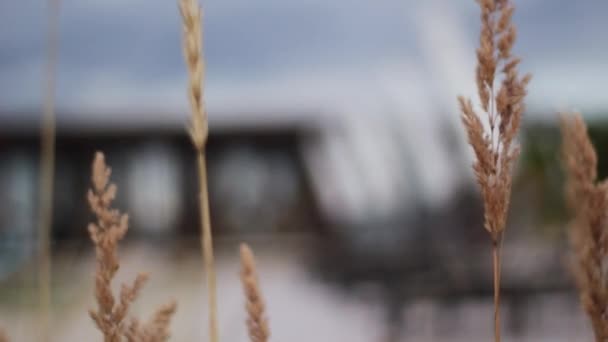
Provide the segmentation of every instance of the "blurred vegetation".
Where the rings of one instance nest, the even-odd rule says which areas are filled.
[[[563,194],[563,188],[565,177],[561,163],[561,141],[559,124],[557,120],[549,122],[540,122],[530,123],[523,128],[522,137],[522,154],[517,178],[515,182],[514,196],[520,196],[529,205],[526,209],[533,213],[535,230],[543,234],[556,235],[567,221],[568,217]],[[597,119],[587,120],[590,135],[598,155],[598,170],[599,180],[608,176],[608,120],[605,115],[594,115]]]

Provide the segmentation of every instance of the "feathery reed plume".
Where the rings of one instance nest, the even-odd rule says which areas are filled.
[[[491,236],[493,260],[495,313],[494,318],[495,341],[500,341],[500,269],[501,265],[500,252],[510,199],[513,164],[519,154],[519,148],[515,146],[514,139],[518,131],[524,107],[523,101],[527,92],[526,87],[532,77],[528,74],[520,78],[517,67],[521,59],[512,55],[511,51],[516,38],[516,29],[511,20],[515,6],[508,0],[478,0],[481,11],[481,23],[480,46],[477,50],[477,59],[476,80],[481,107],[486,114],[488,125],[484,126],[470,99],[459,97],[462,121],[468,136],[468,140],[474,151],[476,158],[473,168],[480,188],[484,204],[484,226]],[[498,67],[502,75],[499,90],[495,89]]]
[[[52,220],[53,200],[53,185],[55,161],[55,85],[59,29],[60,0],[48,0],[47,58],[45,90],[45,97],[41,130],[40,188],[39,224],[38,229],[38,281],[40,308],[38,327],[38,335],[39,341],[46,341],[50,340],[51,298],[51,253],[50,240]]]
[[[149,322],[142,326],[137,318],[132,319],[128,328],[125,334],[128,342],[163,342],[168,341],[170,334],[169,327],[171,319],[177,308],[177,302],[173,301],[160,307],[154,314]]]
[[[240,248],[241,268],[241,273],[240,275],[246,299],[246,308],[248,316],[247,321],[248,332],[250,337],[251,342],[264,342],[268,341],[270,333],[267,319],[265,315],[265,306],[258,283],[257,274],[254,255],[249,246],[245,244],[241,244]]]
[[[98,221],[90,224],[88,228],[91,239],[95,245],[96,259],[95,295],[98,308],[89,312],[91,317],[103,335],[105,342],[119,342],[124,340],[128,335],[126,320],[131,305],[135,300],[148,278],[148,274],[142,273],[137,275],[132,285],[122,284],[119,299],[115,298],[111,288],[112,281],[119,268],[119,263],[117,251],[118,243],[125,235],[128,229],[128,215],[120,213],[120,211],[111,207],[112,203],[116,196],[117,190],[116,184],[110,183],[111,169],[106,165],[103,153],[97,151],[92,166],[92,187],[86,195],[91,209]],[[175,302],[159,311],[161,316],[166,317],[164,325],[168,325],[169,318],[175,310]]]
[[[580,294],[582,305],[590,318],[597,342],[608,342],[608,320],[607,316],[608,302],[608,278],[604,261],[608,255],[608,180],[597,181],[597,155],[588,135],[586,126],[580,114],[569,117],[563,115],[561,120],[562,142],[562,158],[567,177],[566,188],[566,196],[569,207],[575,216],[570,224],[569,235],[574,255],[572,268]]]
[[[208,135],[208,125],[203,96],[203,86],[205,71],[205,66],[202,54],[202,36],[201,9],[196,0],[180,0],[179,6],[183,22],[183,49],[189,77],[188,95],[191,107],[191,125],[189,131],[192,142],[196,151],[199,183],[199,193],[201,224],[201,246],[206,273],[209,308],[209,326],[210,342],[218,342],[216,287],[216,279],[214,267],[213,244],[210,217],[205,148]]]
[[[104,156],[101,152],[97,152],[92,166],[92,188],[88,192],[87,197],[90,206],[98,221],[90,224],[88,228],[91,239],[95,245],[97,268],[96,267],[95,294],[99,309],[90,311],[90,315],[103,335],[105,342],[121,342],[125,325],[124,321],[129,309],[130,305],[136,298],[148,277],[146,274],[138,274],[132,286],[123,284],[118,302],[111,290],[111,283],[119,268],[117,249],[118,241],[124,237],[128,229],[128,216],[111,207],[112,202],[115,198],[117,190],[116,184],[109,184],[111,170],[106,166]]]

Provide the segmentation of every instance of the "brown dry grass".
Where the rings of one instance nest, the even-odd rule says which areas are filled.
[[[170,319],[176,308],[175,301],[160,308],[155,317],[160,315],[162,319],[154,319],[144,327],[134,323],[129,327],[126,322],[130,307],[138,295],[148,278],[147,274],[141,273],[137,275],[132,285],[122,284],[118,299],[113,295],[111,284],[120,266],[117,251],[119,241],[124,237],[128,230],[128,216],[111,207],[112,203],[116,196],[117,188],[115,184],[110,183],[111,170],[105,163],[104,155],[97,151],[92,166],[92,186],[87,195],[89,204],[98,221],[90,224],[88,228],[91,239],[95,245],[96,259],[95,296],[97,303],[97,310],[90,310],[90,315],[103,335],[106,342],[137,341],[165,341],[168,337],[167,331]],[[149,333],[158,333],[158,335],[150,336]]]
[[[479,98],[487,125],[483,123],[482,118],[475,109],[471,100],[459,97],[463,124],[467,132],[468,140],[474,151],[476,158],[473,167],[477,181],[480,187],[484,205],[484,226],[491,236],[493,255],[495,316],[494,314],[495,341],[500,341],[500,253],[510,200],[513,165],[519,154],[519,149],[514,142],[519,128],[524,108],[523,100],[527,92],[526,87],[532,77],[528,74],[520,78],[517,68],[521,60],[511,53],[516,37],[516,29],[511,20],[516,7],[508,0],[478,0],[481,11],[481,22],[480,45],[477,51],[477,59],[476,80]],[[495,86],[499,77],[501,78],[498,90]]]
[[[562,157],[567,176],[566,191],[566,196],[569,207],[575,216],[570,224],[569,236],[574,255],[572,268],[579,290],[582,305],[590,319],[597,342],[608,340],[608,319],[607,315],[608,301],[608,278],[604,262],[608,256],[608,179],[598,182],[597,175],[597,155],[587,132],[587,128],[580,114],[570,116],[562,115]]]
[[[162,306],[157,310],[149,321],[143,325],[142,325],[138,319],[134,318],[131,321],[126,332],[126,337],[128,342],[160,342],[167,341],[170,336],[169,327],[171,319],[177,308],[175,302],[171,302]]]
[[[41,124],[40,185],[38,236],[38,283],[40,307],[38,326],[38,341],[48,341],[51,323],[51,266],[52,262],[51,247],[51,226],[53,219],[53,184],[55,164],[55,90],[58,47],[60,0],[48,0],[48,9],[47,50],[47,62],[45,70],[45,97]]]
[[[241,281],[246,299],[247,321],[247,327],[251,342],[267,342],[269,338],[270,332],[267,319],[265,315],[265,307],[260,288],[259,287],[254,255],[249,246],[245,244],[241,244],[240,250],[241,264]]]
[[[183,23],[183,51],[189,75],[188,95],[191,107],[191,125],[189,130],[191,139],[196,152],[199,183],[199,193],[201,224],[201,244],[207,282],[209,309],[209,328],[210,342],[218,342],[217,306],[216,291],[216,278],[214,266],[213,243],[210,216],[205,149],[208,133],[207,113],[205,109],[203,95],[205,70],[205,66],[202,54],[202,34],[201,9],[196,0],[180,0],[179,5]]]

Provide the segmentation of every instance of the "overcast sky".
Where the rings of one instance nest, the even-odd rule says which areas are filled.
[[[346,113],[362,112],[372,114],[389,106],[405,111],[454,111],[457,94],[473,95],[474,55],[479,24],[477,8],[473,0],[296,0],[207,0],[203,3],[205,10],[206,57],[208,62],[207,100],[210,112],[259,111],[294,108]],[[174,120],[186,112],[185,73],[180,44],[181,27],[176,2],[168,0],[62,0],[57,98],[60,109],[74,113],[99,112],[175,113]],[[608,99],[604,85],[608,83],[608,45],[604,40],[608,29],[608,2],[596,0],[520,0],[515,18],[521,35],[515,49],[524,59],[523,70],[534,72],[529,101],[531,113],[548,113],[561,108],[577,108],[589,111],[608,108]],[[14,0],[0,2],[0,107],[1,111],[39,108],[42,97],[46,20],[46,2],[42,0]]]
[[[206,96],[212,133],[222,123],[242,125],[248,118],[255,124],[309,119],[314,112],[324,121],[319,160],[312,166],[318,175],[320,197],[325,206],[342,205],[337,211],[356,213],[385,209],[404,201],[403,195],[425,194],[425,200],[439,202],[458,186],[460,178],[471,177],[468,160],[460,157],[465,153],[471,154],[461,128],[454,131],[461,136],[448,146],[443,143],[447,120],[458,126],[457,95],[475,96],[474,74],[480,12],[472,0],[204,0],[207,69]],[[181,25],[176,0],[61,0],[57,101],[59,121],[81,129],[83,122],[94,128],[149,124],[183,126],[187,119],[186,73],[181,50]],[[520,37],[514,51],[523,58],[522,70],[534,73],[528,100],[528,117],[555,119],[554,111],[574,108],[593,114],[608,109],[605,86],[608,82],[608,48],[605,37],[608,32],[608,0],[517,0],[516,22]],[[0,124],[25,118],[39,118],[45,61],[46,0],[6,0],[0,2]]]

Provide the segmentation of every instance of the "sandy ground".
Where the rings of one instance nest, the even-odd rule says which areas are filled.
[[[365,287],[348,295],[331,286],[319,282],[307,272],[305,252],[301,249],[283,245],[254,245],[258,258],[258,265],[271,323],[272,341],[385,342],[387,329],[382,319],[382,307],[373,287]],[[137,271],[149,271],[151,278],[133,309],[133,313],[145,319],[157,305],[173,298],[179,302],[179,308],[172,325],[173,341],[205,341],[207,324],[206,297],[199,256],[195,251],[180,251],[180,247],[165,248],[157,243],[130,244],[122,253],[122,267],[119,273],[120,281],[131,279]],[[94,305],[92,293],[94,260],[88,248],[84,246],[71,252],[62,253],[54,261],[53,320],[52,342],[102,341],[86,311]],[[483,301],[463,303],[447,311],[429,300],[415,301],[403,308],[404,326],[399,341],[491,341],[492,302],[489,298]],[[529,320],[524,336],[517,337],[506,335],[504,341],[590,341],[587,324],[581,312],[557,298],[541,298],[530,305]],[[220,339],[226,342],[248,342],[244,324],[243,298],[238,277],[239,266],[236,254],[236,243],[226,243],[217,257]],[[24,279],[1,288],[3,294],[9,294],[10,304],[0,306],[0,325],[5,326],[13,341],[36,341],[36,320],[35,291],[32,287],[33,281]]]

